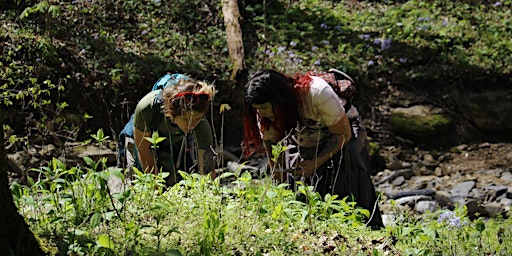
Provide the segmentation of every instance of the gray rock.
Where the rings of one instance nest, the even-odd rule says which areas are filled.
[[[475,187],[475,181],[466,181],[456,185],[453,189],[450,190],[450,193],[454,196],[465,196],[467,197],[472,189]]]
[[[403,135],[417,142],[421,141],[423,142],[428,141],[431,137],[444,131],[451,125],[451,119],[446,115],[442,109],[424,105],[418,105],[406,108],[396,108],[391,111],[389,122],[393,131],[399,135]]]
[[[497,217],[498,215],[503,214],[504,210],[505,210],[503,206],[499,203],[495,202],[489,202],[491,203],[486,203],[483,207],[485,211],[486,214],[491,217]]]
[[[430,212],[434,212],[436,210],[437,206],[437,202],[435,201],[420,201],[418,202],[417,202],[414,209],[418,212],[420,213],[424,213],[428,211]]]
[[[508,171],[504,171],[501,176],[500,178],[508,182],[512,182],[512,173]]]
[[[501,198],[499,202],[505,207],[509,207],[512,206],[512,199],[508,198]]]
[[[396,178],[392,181],[392,184],[395,186],[399,186],[403,184],[404,184],[405,180],[406,179],[402,176],[400,176]]]
[[[396,199],[395,202],[400,205],[406,205],[413,206],[415,205],[417,201],[427,200],[431,200],[432,198],[433,197],[422,195],[417,195],[413,196],[408,196]]]

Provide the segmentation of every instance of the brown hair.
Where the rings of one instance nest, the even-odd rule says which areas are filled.
[[[186,111],[193,110],[204,114],[208,109],[210,102],[213,98],[215,91],[214,87],[203,82],[197,81],[193,79],[181,79],[176,85],[167,87],[162,90],[162,96],[163,100],[162,109],[164,113],[167,117],[174,117],[184,115]],[[204,101],[195,98],[192,100],[186,100],[185,97],[175,97],[179,94],[188,93],[188,92],[196,94],[208,94],[208,100]]]

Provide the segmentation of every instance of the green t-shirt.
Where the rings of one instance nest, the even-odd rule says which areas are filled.
[[[134,114],[134,126],[141,131],[152,133],[157,130],[160,137],[165,137],[166,139],[159,143],[156,151],[157,159],[157,163],[159,167],[163,167],[168,171],[172,171],[170,157],[172,154],[174,163],[178,163],[178,159],[184,136],[183,131],[175,124],[171,123],[169,119],[165,117],[161,109],[161,105],[157,100],[161,90],[157,90],[149,93],[142,98],[137,105]],[[212,131],[209,123],[204,117],[189,135],[186,144],[190,146],[186,150],[187,154],[191,155],[193,161],[196,163],[197,155],[195,149],[190,147],[191,142],[199,149],[203,149],[210,152],[213,141]],[[185,152],[181,152],[182,158],[179,162],[183,167]]]

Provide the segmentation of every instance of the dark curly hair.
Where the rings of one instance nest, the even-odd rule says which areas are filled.
[[[252,106],[252,104],[262,104],[268,102],[272,104],[275,120],[273,124],[271,120],[260,116],[261,129],[267,129],[272,123],[278,132],[280,139],[284,138],[285,134],[296,126],[299,119],[299,115],[297,95],[294,86],[296,82],[295,79],[277,71],[273,70],[261,70],[253,74],[250,78],[245,89],[245,104],[244,127],[244,138],[242,147],[246,155],[250,155],[256,151],[262,151],[262,139],[260,135],[260,131],[258,125],[258,116],[257,112]]]

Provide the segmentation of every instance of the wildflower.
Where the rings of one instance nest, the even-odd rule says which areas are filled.
[[[290,46],[294,47],[295,45],[296,47],[297,43],[293,41],[292,41],[288,44],[290,44]]]
[[[442,26],[447,26],[448,22],[447,21],[443,21],[442,24]]]
[[[277,54],[282,54],[287,48],[284,46],[279,46],[278,49]]]
[[[395,25],[402,27],[400,26],[403,26],[403,23],[399,22]]]
[[[318,65],[317,66],[321,64],[321,61],[320,60],[316,60],[314,63],[314,65]]]
[[[274,52],[268,49],[265,51],[265,54],[269,56],[270,57],[274,57]]]
[[[370,35],[368,34],[363,34],[359,36],[360,38],[366,41],[370,39]]]
[[[374,65],[374,61],[372,60],[368,61],[368,64],[366,65],[370,66]]]
[[[312,49],[310,50],[315,51],[319,48],[316,46],[312,46]]]
[[[495,7],[501,6],[502,4],[502,2],[500,1],[496,2],[492,5]]]
[[[408,59],[404,57],[400,57],[402,58],[399,58],[399,62],[402,63],[407,63]]]
[[[390,39],[382,39],[378,38],[373,41],[373,43],[376,45],[380,45],[381,49],[382,50],[386,50],[390,48],[392,40]]]
[[[148,32],[145,30],[144,29],[141,33],[142,35],[146,35]]]
[[[331,43],[329,41],[325,40],[324,39],[321,43],[324,45],[328,45]]]
[[[338,25],[336,27],[335,25],[335,30],[337,30],[341,32],[344,30]]]
[[[330,25],[329,27],[326,23],[322,23],[320,26],[320,28],[328,30],[326,29],[330,29]]]
[[[392,40],[390,39],[384,39],[386,40],[382,40],[381,46],[381,50],[386,50],[390,48],[391,46],[391,44]]]
[[[440,214],[438,219],[438,223],[440,223],[446,220],[447,220],[450,228],[456,227],[454,228],[459,228],[465,224],[465,222],[461,222],[461,221],[460,217],[456,216],[454,212],[450,211]]]

